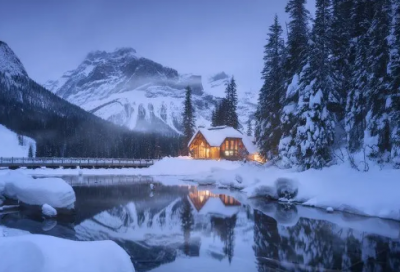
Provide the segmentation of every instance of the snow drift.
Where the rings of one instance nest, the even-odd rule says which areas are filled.
[[[55,208],[73,208],[73,205],[76,200],[75,193],[71,186],[63,180],[59,178],[52,178],[34,179],[28,176],[15,171],[10,171],[4,175],[0,175],[0,192],[6,196],[12,198],[17,199],[26,204],[43,206],[41,205],[47,204]]]
[[[112,272],[134,272],[135,270],[131,262],[128,254],[113,241],[80,242],[61,239],[50,236],[38,235],[23,235],[21,236],[0,238],[0,254],[1,258],[0,267],[0,272],[17,271],[54,272],[52,271],[65,272],[73,271],[76,272],[88,272],[86,271],[97,272],[103,271]]]

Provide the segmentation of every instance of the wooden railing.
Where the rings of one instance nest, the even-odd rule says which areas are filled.
[[[55,168],[63,167],[68,168],[116,168],[141,168],[148,167],[154,164],[154,160],[150,159],[136,159],[114,158],[53,158],[55,157],[47,158],[4,158],[0,157],[0,167],[4,167],[14,169],[22,167],[33,168],[38,168],[42,167]]]

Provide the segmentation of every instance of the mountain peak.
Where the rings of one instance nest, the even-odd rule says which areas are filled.
[[[23,65],[19,59],[9,46],[4,42],[0,40],[0,72],[4,74],[9,77],[18,76],[28,76]]]
[[[87,59],[92,61],[98,59],[108,59],[123,58],[130,57],[139,58],[135,49],[128,47],[122,47],[120,48],[116,48],[114,51],[110,52],[98,50],[90,52],[87,56]]]

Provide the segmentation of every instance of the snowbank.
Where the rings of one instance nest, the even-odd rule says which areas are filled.
[[[10,171],[4,175],[0,175],[0,189],[2,189],[1,193],[8,197],[17,199],[26,204],[43,206],[41,205],[47,204],[55,208],[73,208],[73,205],[76,199],[75,194],[71,186],[63,180],[59,178],[52,178],[34,179],[17,171]]]
[[[252,165],[244,165],[232,171],[220,171],[206,178],[212,178],[219,184],[242,188],[248,197],[271,197],[277,199],[293,201],[299,202],[307,206],[313,206],[325,209],[329,207],[337,211],[341,211],[370,216],[376,216],[382,218],[400,220],[400,198],[397,196],[400,189],[399,177],[400,171],[393,169],[381,169],[377,166],[371,168],[369,172],[360,172],[356,171],[346,164],[342,164],[319,170],[310,170],[303,172],[298,172],[291,170],[284,170],[273,167],[259,167]],[[286,180],[282,188],[282,180]],[[239,175],[241,183],[237,182]],[[293,196],[287,199],[287,195]],[[289,194],[281,193],[288,191]]]
[[[0,146],[0,157],[28,157],[29,151],[30,146],[32,150],[32,155],[34,156],[36,152],[36,142],[32,139],[26,136],[19,136],[14,132],[8,129],[4,126],[0,124],[0,140],[1,138]]]
[[[1,258],[0,267],[0,272],[17,271],[30,271],[51,272],[56,271],[61,272],[66,271],[85,272],[89,271],[94,272],[100,271],[115,272],[134,272],[135,270],[127,253],[115,243],[111,241],[81,242],[66,240],[50,236],[38,235],[21,235],[23,236],[9,237],[0,239],[0,254]]]
[[[42,211],[43,215],[47,216],[48,217],[53,217],[57,216],[57,211],[51,206],[47,204],[44,204],[42,207]]]

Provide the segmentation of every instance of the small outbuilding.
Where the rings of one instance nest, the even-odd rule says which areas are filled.
[[[229,126],[218,126],[220,127],[199,128],[189,142],[188,147],[190,156],[196,159],[212,159],[217,160],[221,159],[234,160],[241,160],[245,159],[263,162],[263,160],[259,154],[255,145],[248,136],[244,135],[239,131]]]

